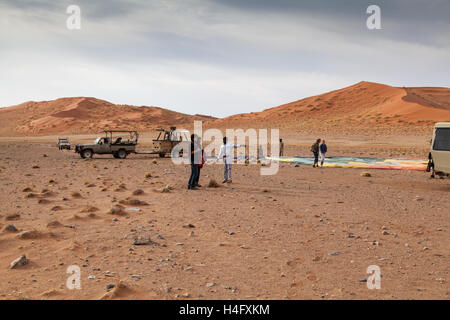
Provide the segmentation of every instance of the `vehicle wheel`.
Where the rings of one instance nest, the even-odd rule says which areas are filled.
[[[118,153],[114,152],[116,153],[113,153],[113,157],[115,158],[119,158]]]
[[[122,150],[119,150],[117,154],[118,158],[123,159],[125,159],[127,156],[127,154],[125,150],[124,149],[120,149]]]
[[[84,158],[92,158],[93,154],[92,150],[88,149],[84,150],[81,153],[81,157]]]
[[[165,153],[159,153],[159,157],[164,158],[165,157]]]

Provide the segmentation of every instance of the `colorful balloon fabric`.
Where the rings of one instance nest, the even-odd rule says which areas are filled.
[[[367,157],[327,157],[324,163],[324,167],[354,168],[377,169],[404,170],[410,170],[425,171],[427,166],[427,160],[405,159],[390,159]],[[293,163],[307,165],[313,165],[314,159],[313,157],[270,157],[270,156],[265,159],[276,160],[283,162]]]

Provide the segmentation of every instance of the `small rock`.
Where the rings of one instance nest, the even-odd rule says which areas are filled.
[[[106,290],[109,291],[114,288],[115,288],[115,284],[107,284],[106,286]]]
[[[14,225],[10,224],[8,225],[4,228],[4,231],[11,232],[18,232],[18,230]]]
[[[339,255],[342,253],[338,251],[334,251],[334,252],[329,253],[329,255],[334,256]]]
[[[9,269],[14,269],[18,267],[24,266],[24,265],[28,264],[28,261],[25,255],[23,255],[21,256],[12,262],[11,263]]]
[[[22,239],[35,239],[39,237],[40,233],[38,231],[34,230],[30,231],[24,231],[18,234],[17,237],[17,238]]]

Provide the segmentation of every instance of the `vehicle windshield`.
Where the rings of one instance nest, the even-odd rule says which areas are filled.
[[[99,144],[99,142],[100,142],[102,138],[98,137],[100,138],[97,138],[94,142],[94,144]]]

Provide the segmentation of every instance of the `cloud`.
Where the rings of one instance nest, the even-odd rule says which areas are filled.
[[[119,103],[166,106],[178,111],[190,113],[204,113],[220,116],[258,110],[341,87],[363,80],[382,82],[395,85],[449,85],[450,72],[442,72],[450,60],[449,21],[443,18],[449,11],[448,1],[431,0],[425,3],[414,0],[378,1],[382,9],[382,30],[371,31],[366,28],[366,9],[369,3],[362,1],[276,1],[192,0],[150,1],[78,1],[82,14],[82,30],[70,31],[65,28],[66,8],[73,1],[35,1],[30,5],[21,1],[0,1],[0,19],[8,28],[0,28],[0,66],[2,70],[0,84],[4,90],[0,104],[9,105],[29,100],[49,99],[64,96],[93,96]]]

